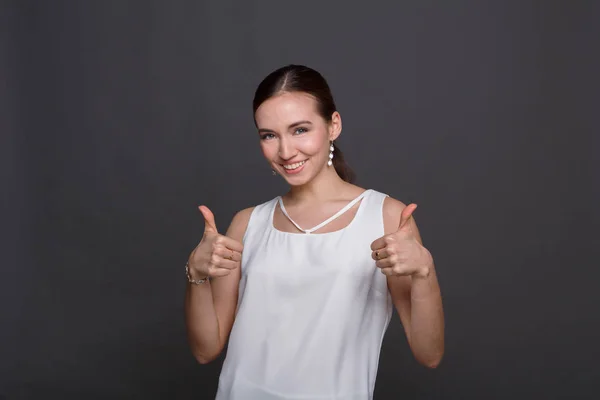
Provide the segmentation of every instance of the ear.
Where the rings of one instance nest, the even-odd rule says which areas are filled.
[[[329,140],[332,141],[337,139],[341,133],[342,129],[342,122],[341,115],[337,111],[332,114],[332,118],[330,124],[330,131]]]

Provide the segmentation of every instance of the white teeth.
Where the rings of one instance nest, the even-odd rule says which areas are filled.
[[[288,165],[283,165],[284,168],[288,170],[292,170],[296,169],[305,163],[305,161],[302,161],[300,162]]]

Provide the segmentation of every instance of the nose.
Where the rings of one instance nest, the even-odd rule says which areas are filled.
[[[286,160],[292,159],[296,154],[296,151],[288,140],[280,140],[280,144],[278,154],[281,159]]]

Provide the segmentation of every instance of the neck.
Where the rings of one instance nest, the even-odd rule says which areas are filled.
[[[335,170],[333,166],[324,168],[314,179],[303,185],[299,186],[291,186],[289,191],[286,196],[290,202],[314,202],[318,202],[334,198],[344,192],[351,184],[342,180]]]

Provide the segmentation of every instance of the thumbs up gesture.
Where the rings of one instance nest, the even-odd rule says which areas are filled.
[[[241,253],[243,249],[242,243],[223,235],[219,234],[215,222],[214,215],[208,207],[199,205],[199,209],[203,216],[205,221],[205,227],[203,236],[200,242],[190,255],[189,262],[190,273],[194,279],[209,277],[222,277],[230,274],[232,270],[240,266],[241,258]]]
[[[413,230],[414,221],[412,214],[418,206],[413,203],[404,208],[401,214],[401,218],[398,230],[375,240],[371,245],[372,257],[376,262],[376,266],[381,269],[382,273],[388,276],[410,276],[427,277],[429,273],[432,257],[428,250],[419,243],[417,236]]]

